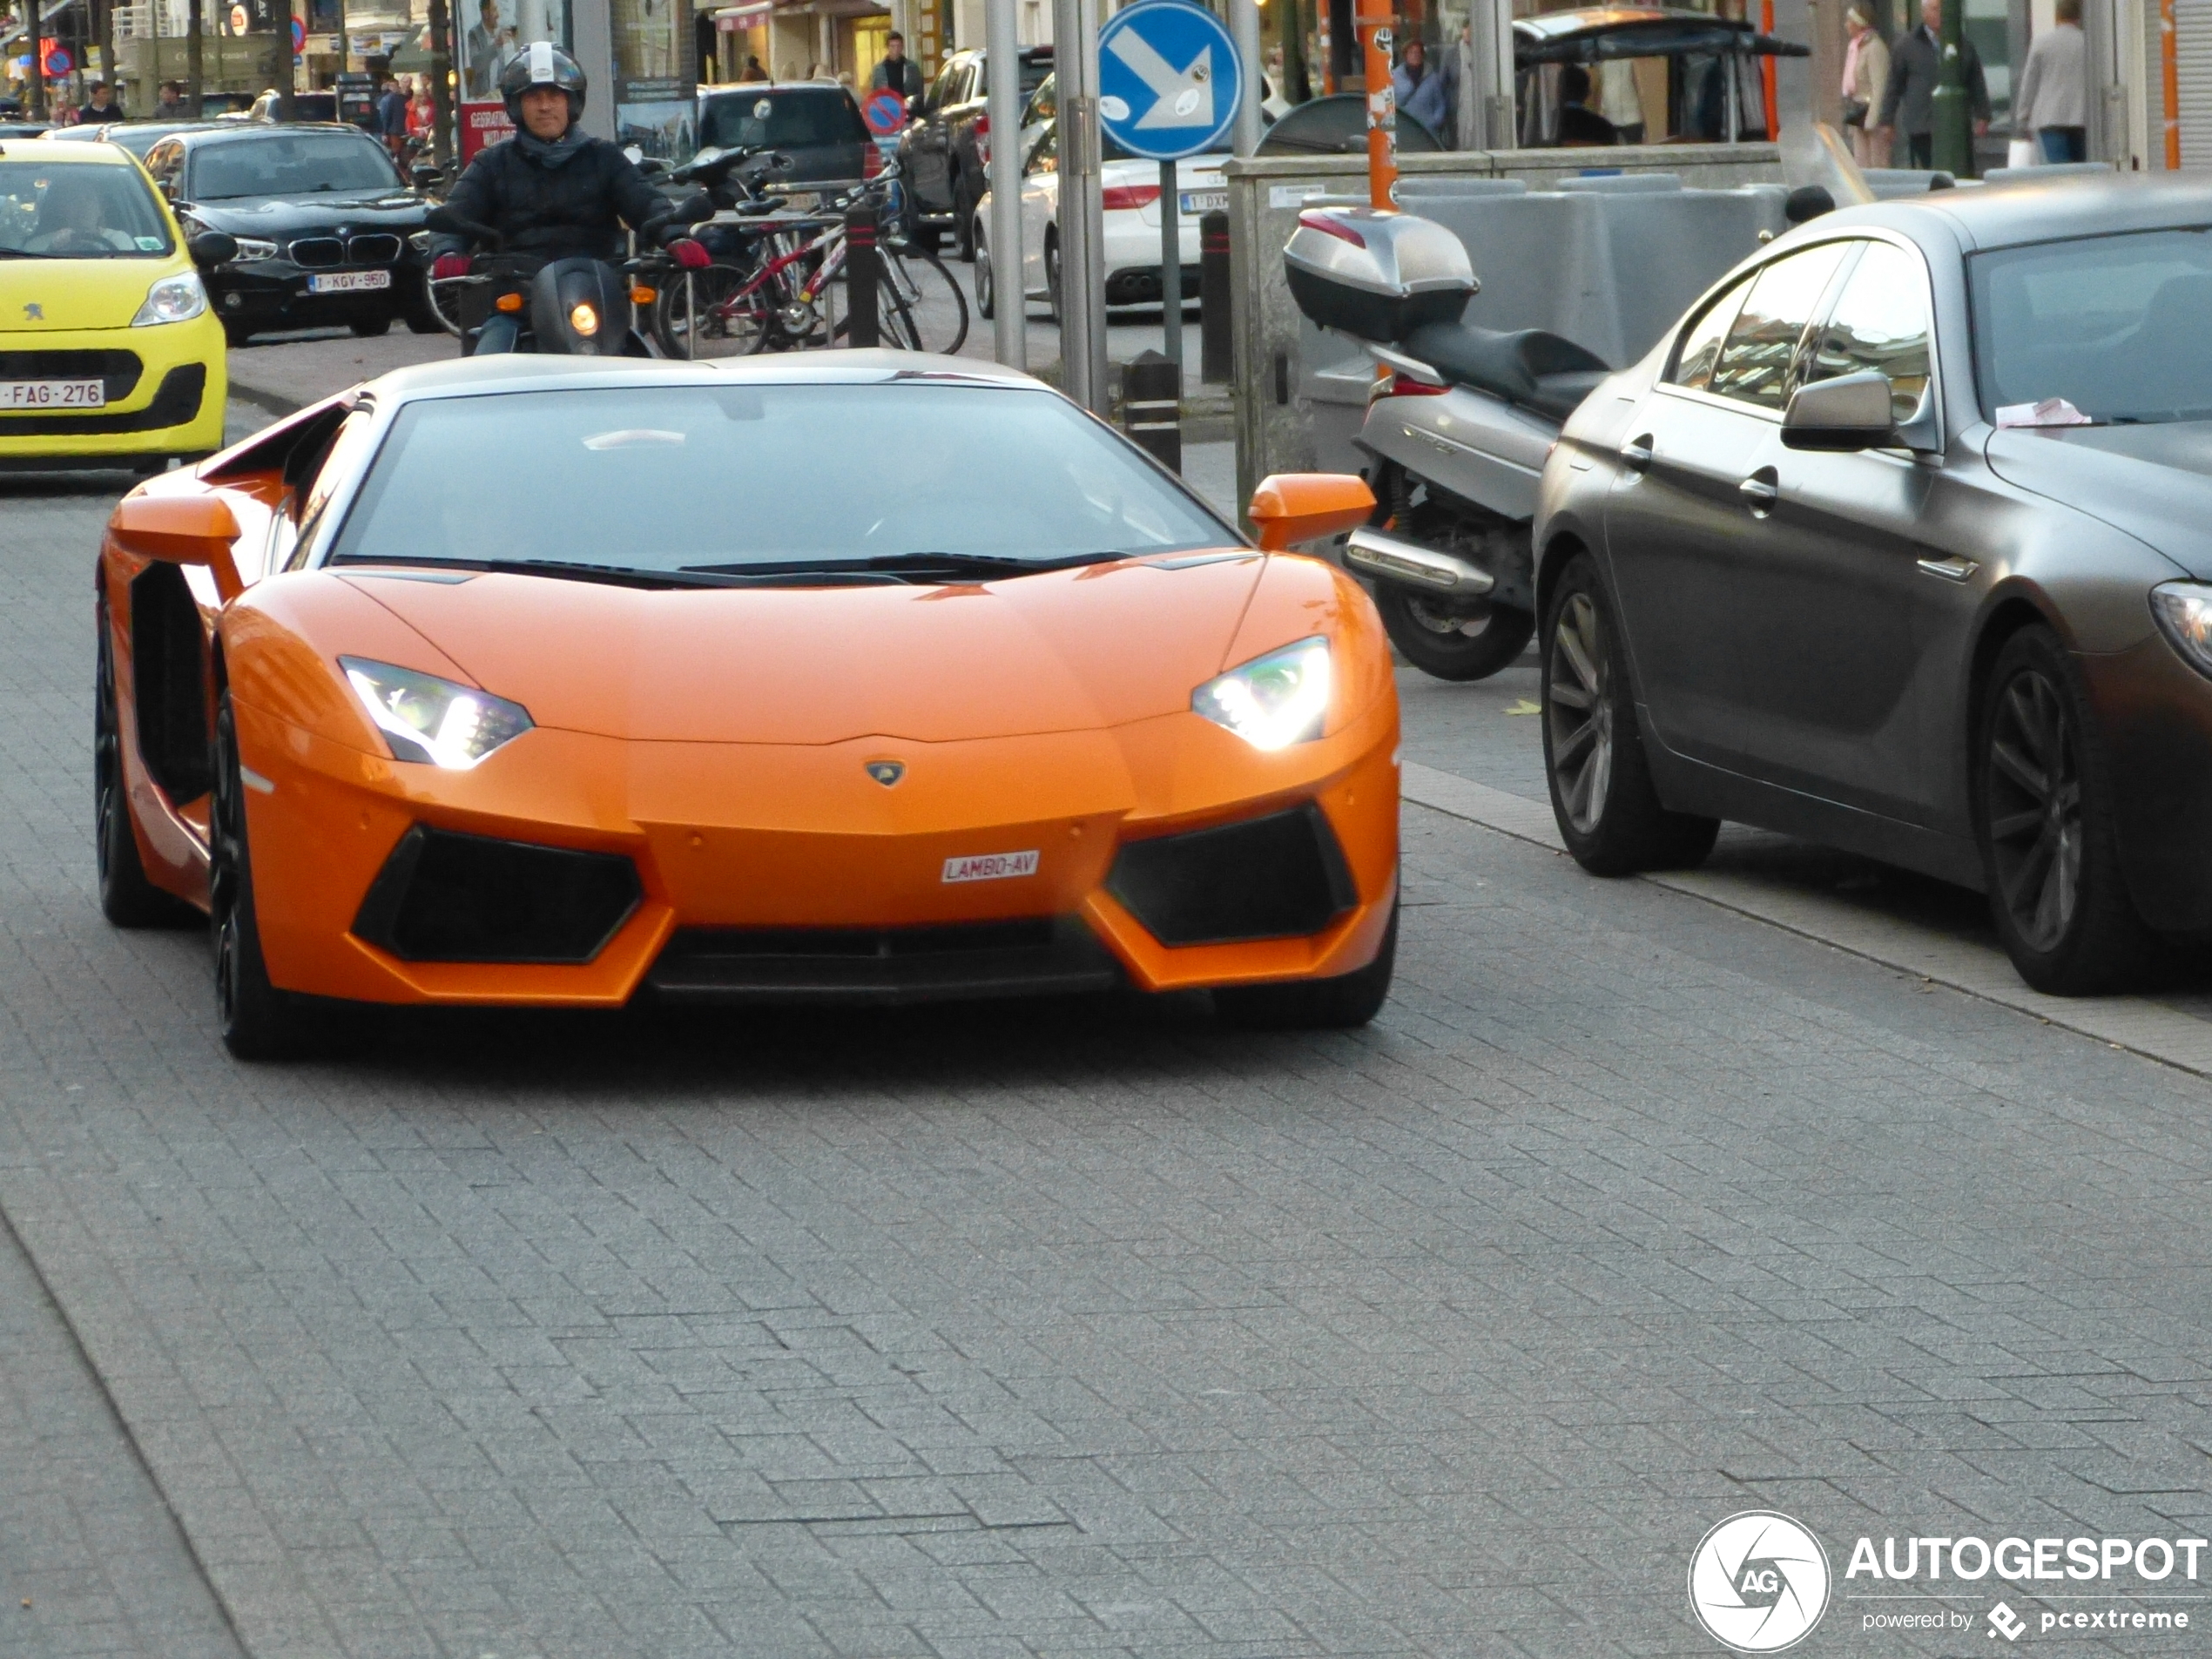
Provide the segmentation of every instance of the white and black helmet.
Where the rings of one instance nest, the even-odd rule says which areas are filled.
[[[571,124],[581,118],[586,104],[587,78],[571,57],[548,42],[531,43],[507,64],[501,76],[500,87],[509,118],[519,127],[523,124],[520,105],[523,95],[533,87],[552,86],[568,95]]]

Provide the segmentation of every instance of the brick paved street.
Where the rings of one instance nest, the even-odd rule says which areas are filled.
[[[1683,1593],[1690,1548],[1726,1514],[1777,1507],[1822,1535],[1838,1575],[1858,1534],[2200,1536],[2211,1530],[2212,1304],[2200,1275],[2212,1250],[2212,1083],[1645,882],[1596,883],[1554,853],[1417,806],[1406,808],[1407,904],[1398,995],[1369,1030],[1324,1038],[1227,1034],[1192,1005],[983,1008],[855,1018],[414,1018],[361,1053],[306,1066],[239,1067],[214,1037],[204,936],[111,931],[91,898],[89,557],[106,495],[17,482],[2,485],[11,581],[0,610],[0,1654],[337,1656],[1171,1656],[1709,1654]],[[1534,795],[1519,670],[1483,689],[1408,682],[1407,759]],[[1861,1635],[1861,1606],[1843,1600],[1803,1652],[1992,1654],[1991,1640]],[[1959,1608],[2042,1604],[1986,1580]],[[2134,1636],[2082,1651],[2185,1651],[2191,1639]]]

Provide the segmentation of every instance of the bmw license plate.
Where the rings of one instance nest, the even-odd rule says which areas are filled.
[[[388,289],[392,286],[392,273],[386,269],[357,272],[315,274],[308,277],[308,291],[313,294],[359,292]]]
[[[1179,193],[1179,210],[1182,215],[1188,217],[1212,212],[1226,212],[1228,203],[1226,189],[1199,191],[1184,191]]]
[[[90,379],[10,381],[0,381],[0,410],[55,408],[97,408],[105,406],[105,381],[99,378]]]

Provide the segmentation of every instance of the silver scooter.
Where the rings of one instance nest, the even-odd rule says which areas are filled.
[[[1318,208],[1305,211],[1285,253],[1289,287],[1302,312],[1317,324],[1357,338],[1381,368],[1358,443],[1372,459],[1367,475],[1378,500],[1377,525],[1353,533],[1343,552],[1346,566],[1373,582],[1375,601],[1393,644],[1410,663],[1440,679],[1468,681],[1493,675],[1520,657],[1534,629],[1531,534],[1540,473],[1566,418],[1611,368],[1602,360],[1563,337],[1541,330],[1490,331],[1460,320],[1479,286],[1460,239],[1432,220],[1362,208]]]

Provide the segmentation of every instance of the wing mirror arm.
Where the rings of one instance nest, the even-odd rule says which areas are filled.
[[[233,555],[233,545],[241,530],[229,506],[218,497],[204,496],[131,496],[119,503],[108,523],[109,536],[125,553],[179,564],[200,565],[211,570],[219,597],[226,604],[245,591]]]

